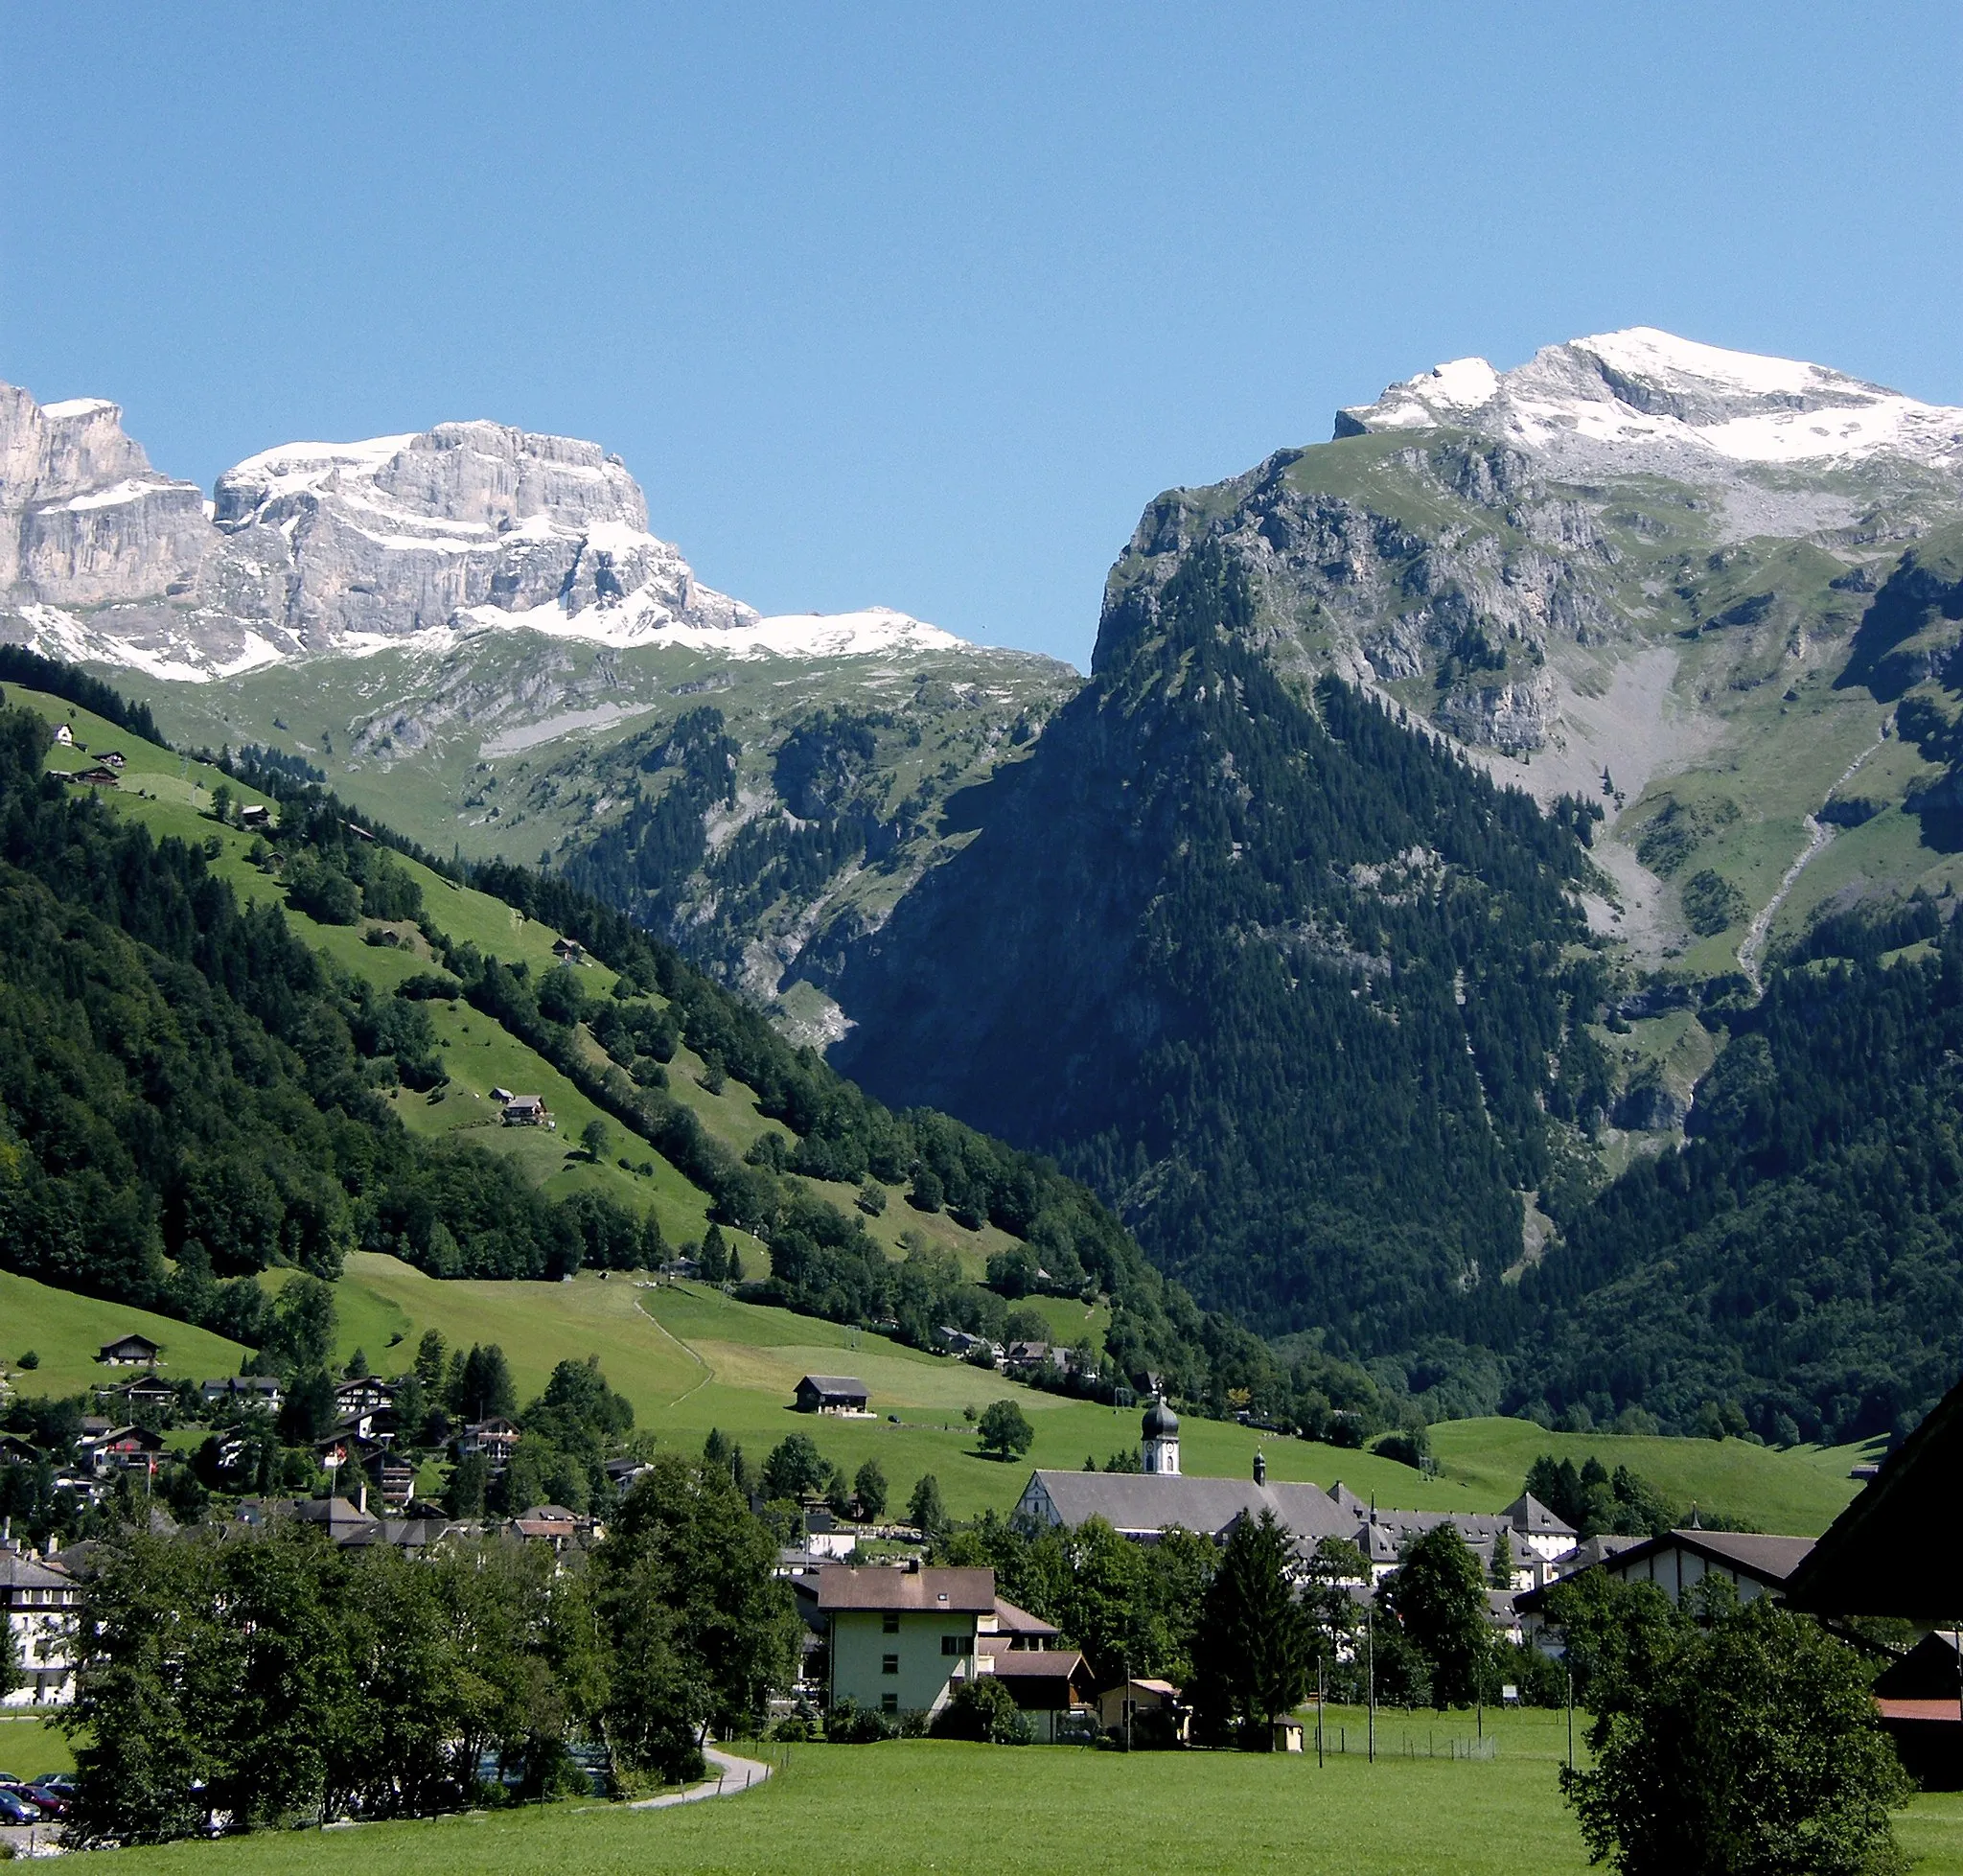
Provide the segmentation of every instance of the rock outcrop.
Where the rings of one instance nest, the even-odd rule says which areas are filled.
[[[362,651],[428,634],[458,636],[511,623],[622,645],[683,633],[696,647],[764,626],[755,611],[701,584],[677,547],[649,533],[645,498],[622,462],[590,443],[476,421],[345,445],[299,443],[262,452],[220,475],[209,504],[195,485],[159,475],[122,427],[119,407],[96,399],[42,406],[18,387],[0,386],[0,608],[14,614],[12,632],[59,654],[129,665],[168,679],[229,675],[291,657]],[[896,614],[814,641],[812,653],[955,640]],[[812,633],[777,629],[740,649],[781,651]]]

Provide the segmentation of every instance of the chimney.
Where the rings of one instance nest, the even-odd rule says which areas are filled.
[[[1259,1486],[1264,1486],[1267,1478],[1267,1468],[1264,1452],[1258,1448],[1255,1453],[1253,1461],[1253,1480]]]
[[[358,1490],[358,1510],[364,1517],[367,1513],[367,1486],[365,1479]]]

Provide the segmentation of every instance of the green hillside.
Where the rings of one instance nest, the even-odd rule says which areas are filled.
[[[133,1371],[104,1368],[95,1360],[99,1348],[125,1333],[139,1332],[163,1346],[155,1368],[165,1378],[199,1380],[237,1373],[246,1351],[242,1345],[182,1321],[108,1301],[55,1288],[5,1270],[0,1274],[0,1374],[17,1394],[61,1397],[129,1377]],[[34,1370],[20,1368],[20,1356],[31,1350],[39,1359]]]

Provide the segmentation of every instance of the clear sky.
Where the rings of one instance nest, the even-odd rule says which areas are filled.
[[[112,396],[159,468],[201,481],[273,442],[381,434],[476,415],[595,439],[622,454],[647,490],[655,531],[679,542],[703,578],[771,613],[889,603],[964,635],[1088,661],[1104,573],[1155,492],[1237,473],[1278,446],[1325,440],[1333,409],[1445,359],[1478,352],[1505,367],[1545,342],[1631,324],[1826,362],[1932,400],[1963,404],[1963,147],[1956,130],[1963,13],[1955,5],[1011,7],[35,7],[0,10],[0,375],[41,397]]]

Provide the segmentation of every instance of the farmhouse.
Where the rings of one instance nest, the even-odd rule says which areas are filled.
[[[75,747],[75,737],[69,726],[64,723],[57,726],[55,732],[55,740],[58,746],[65,748]]]
[[[123,1424],[84,1438],[78,1446],[78,1456],[82,1467],[98,1479],[106,1478],[118,1471],[148,1471],[165,1445],[162,1436],[140,1426]]]
[[[494,1473],[500,1471],[508,1462],[521,1436],[519,1428],[509,1419],[496,1417],[469,1424],[457,1437],[456,1447],[459,1459],[482,1455],[488,1460]]]
[[[132,1332],[102,1346],[96,1358],[101,1364],[111,1366],[153,1366],[162,1353],[162,1345],[140,1333]]]
[[[583,964],[587,959],[585,947],[580,943],[570,938],[562,937],[554,941],[553,954],[564,962],[570,964]]]
[[[833,1704],[848,1697],[861,1706],[888,1713],[938,1711],[958,1685],[977,1671],[978,1638],[983,1618],[992,1619],[997,1609],[992,1569],[830,1565],[817,1572],[817,1612],[830,1640],[830,1699]]]
[[[239,819],[242,828],[250,831],[265,831],[271,825],[270,810],[264,804],[247,803],[240,809]]]
[[[151,1372],[129,1381],[97,1388],[96,1397],[116,1411],[132,1412],[141,1406],[163,1410],[174,1405],[177,1394],[176,1385]]]
[[[200,1393],[205,1408],[239,1407],[255,1407],[270,1413],[278,1412],[284,1399],[281,1383],[276,1378],[266,1376],[240,1376],[206,1380],[201,1384]]]
[[[502,1116],[504,1124],[552,1127],[556,1124],[543,1098],[535,1095],[515,1095],[503,1105]]]
[[[72,1702],[75,1690],[74,1633],[80,1591],[74,1579],[53,1558],[21,1551],[11,1540],[0,1544],[0,1601],[21,1683],[0,1700],[0,1707],[64,1705]]]
[[[866,1414],[869,1396],[865,1383],[855,1378],[807,1375],[797,1384],[795,1403],[797,1411],[839,1416],[854,1416]]]

